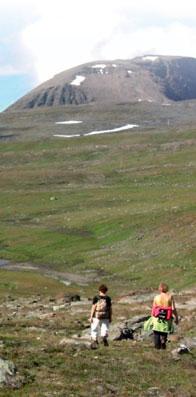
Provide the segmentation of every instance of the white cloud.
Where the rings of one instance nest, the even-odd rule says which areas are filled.
[[[41,15],[40,19],[26,28],[23,32],[23,44],[33,53],[35,66],[38,71],[38,76],[40,81],[50,77],[54,74],[63,70],[74,66],[78,64],[84,63],[95,59],[96,55],[94,51],[97,42],[101,40],[105,42],[112,33],[113,27],[118,25],[119,21],[118,14],[114,7],[110,8],[110,2],[106,2],[100,1],[96,3],[88,0],[81,2],[76,0],[68,3],[60,0],[55,3],[57,7],[48,2],[46,9],[44,6],[45,1],[42,1],[39,8]],[[111,17],[112,23],[109,21]]]
[[[20,71],[12,66],[13,65],[6,65],[4,66],[0,66],[0,76],[7,76],[16,75],[20,74]]]
[[[118,56],[121,58],[129,58],[140,55],[147,54],[173,55],[192,56],[196,56],[196,50],[195,46],[196,38],[196,28],[191,28],[179,23],[174,23],[166,27],[157,27],[139,28],[125,35],[123,31],[118,33],[109,40],[102,48],[102,57],[107,55],[111,58],[116,58],[116,50],[118,47]]]
[[[26,48],[23,43],[22,39],[22,32],[25,28],[30,23],[37,18],[37,14],[32,3],[33,3],[33,0],[28,3],[24,0],[1,0],[0,7],[0,76],[11,75],[28,74],[32,77],[35,71],[33,62],[32,61],[32,55],[31,51]]]
[[[1,0],[0,11],[0,30],[2,38],[2,29],[6,30],[7,54],[2,52],[0,63],[0,74],[10,73],[18,71],[37,74],[37,83],[43,81],[64,70],[85,62],[121,58],[131,58],[138,55],[151,54],[164,54],[173,55],[196,56],[196,29],[195,25],[196,13],[195,1],[159,0],[100,0],[96,2],[89,0],[56,0],[52,2],[45,0]],[[5,19],[10,26],[5,29]]]

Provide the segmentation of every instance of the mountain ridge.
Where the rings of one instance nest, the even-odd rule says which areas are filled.
[[[75,67],[59,73],[50,79],[36,87],[5,110],[10,111],[56,106],[77,105],[84,105],[94,103],[128,103],[144,101],[153,102],[166,103],[172,101],[181,101],[185,100],[196,99],[196,59],[189,57],[173,56],[151,55],[146,55],[141,57],[137,57],[130,60],[119,60],[99,61],[89,62]]]

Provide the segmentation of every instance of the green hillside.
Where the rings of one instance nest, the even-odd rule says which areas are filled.
[[[0,151],[0,199],[0,357],[15,362],[17,369],[16,380],[6,387],[0,385],[0,396],[5,397],[113,397],[195,397],[195,348],[190,353],[176,358],[171,355],[185,336],[195,343],[195,283],[196,275],[195,232],[196,228],[195,149],[195,129],[187,128],[130,130],[126,132],[68,139],[56,138],[47,132],[44,139],[43,125],[39,127],[41,132],[36,136],[28,135],[27,140],[4,138],[12,133],[12,128],[2,132]],[[180,323],[176,333],[171,338],[166,351],[154,351],[151,339],[115,342],[111,339],[109,348],[101,347],[95,351],[89,349],[80,339],[89,326],[88,320],[92,299],[100,282],[107,282],[113,301],[114,316],[112,326],[117,329],[119,323],[138,315],[149,315],[152,301],[152,296],[161,280],[167,282],[176,294],[179,307]],[[64,295],[68,296],[79,293],[82,301],[60,307],[64,302]],[[124,295],[132,301],[121,300]],[[24,128],[21,135],[25,135]]]
[[[194,280],[195,260],[195,130],[181,131],[176,130],[166,131],[129,132],[117,134],[111,134],[66,140],[55,138],[33,142],[1,142],[1,258],[19,262],[29,262],[49,267],[60,271],[83,272],[89,270],[102,270],[106,276],[112,278],[114,282],[121,280],[128,286],[141,287],[155,287],[160,277],[168,280],[178,289],[192,284]]]

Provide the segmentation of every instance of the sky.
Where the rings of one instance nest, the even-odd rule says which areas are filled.
[[[190,56],[196,58],[196,0],[67,0],[0,0],[0,111],[2,111],[39,84],[51,78],[56,74],[73,67],[88,62],[105,60],[128,59],[149,54]]]

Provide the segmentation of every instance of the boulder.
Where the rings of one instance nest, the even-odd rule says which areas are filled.
[[[4,360],[0,358],[0,383],[6,383],[7,377],[10,376],[14,376],[16,372],[16,368],[13,362],[8,360]]]
[[[77,302],[81,301],[80,295],[76,294],[72,295],[64,295],[64,302],[66,303]]]
[[[179,355],[190,353],[191,353],[190,348],[186,345],[182,343],[179,347],[173,350],[172,351],[171,353],[174,360],[178,360],[180,359]]]
[[[196,337],[191,338],[191,337],[188,338],[187,336],[185,339],[184,337],[183,343],[186,345],[189,350],[194,349],[192,348],[196,348]]]
[[[120,332],[119,335],[114,338],[115,341],[124,340],[132,340],[134,339],[133,330],[128,328],[126,325],[122,328],[120,328]]]

